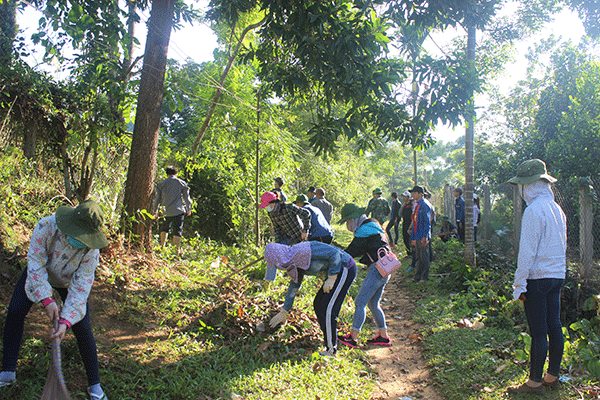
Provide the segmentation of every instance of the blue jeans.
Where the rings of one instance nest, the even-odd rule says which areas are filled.
[[[559,376],[564,346],[564,341],[560,316],[560,294],[564,279],[546,278],[545,279],[527,280],[527,291],[525,295],[524,307],[532,340],[530,354],[530,380],[537,382],[542,382],[543,369],[547,354],[549,359],[548,373],[554,376]]]
[[[355,299],[355,312],[353,318],[352,329],[356,331],[360,332],[366,318],[365,309],[368,306],[374,318],[376,325],[379,330],[387,330],[384,312],[380,306],[380,301],[386,284],[389,280],[390,276],[382,277],[373,263],[371,264]]]

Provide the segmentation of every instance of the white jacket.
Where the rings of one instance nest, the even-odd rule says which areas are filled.
[[[549,183],[543,180],[539,180],[533,183],[523,186],[523,195],[528,205],[523,215],[517,266],[513,287],[513,299],[518,299],[521,293],[527,292],[527,279],[538,279],[551,278],[564,279],[566,274],[566,244],[567,236],[565,215],[562,209],[554,200],[554,195]]]

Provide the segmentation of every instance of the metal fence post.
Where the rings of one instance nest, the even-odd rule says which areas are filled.
[[[522,213],[522,201],[517,185],[510,185],[513,186],[513,207],[514,208],[513,225],[514,229],[513,234],[513,248],[515,252],[515,259],[518,255],[518,252],[520,240]]]
[[[452,191],[452,189],[449,184],[445,184],[444,189],[444,215],[448,216],[449,220],[454,224],[455,219],[454,212],[454,199]]]
[[[585,189],[581,188],[579,191],[580,217],[579,231],[580,237],[580,252],[581,272],[582,278],[591,278],[592,274],[593,242],[593,207],[592,200]]]
[[[483,203],[483,210],[480,210],[480,212],[483,211],[482,226],[478,228],[483,240],[490,240],[491,236],[491,198],[490,187],[486,183],[483,187],[484,198]]]

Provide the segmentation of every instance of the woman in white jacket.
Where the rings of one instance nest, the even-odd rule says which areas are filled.
[[[557,182],[555,178],[547,174],[545,163],[539,159],[527,160],[519,166],[516,176],[507,182],[518,186],[519,190],[527,205],[523,216],[517,267],[515,274],[513,297],[524,302],[524,307],[532,340],[530,352],[530,371],[529,380],[522,385],[507,388],[509,393],[528,393],[543,394],[547,388],[558,389],[560,384],[558,379],[563,352],[564,342],[560,317],[560,294],[566,272],[566,218],[562,209],[554,200],[551,183]],[[547,373],[542,376],[547,355],[549,363]]]

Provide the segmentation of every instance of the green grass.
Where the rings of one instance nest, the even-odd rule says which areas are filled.
[[[523,383],[528,379],[529,365],[528,360],[529,338],[526,331],[526,322],[521,305],[517,302],[497,303],[500,290],[493,290],[491,296],[489,283],[494,276],[481,272],[482,285],[472,281],[467,291],[456,291],[449,287],[447,277],[433,277],[425,288],[407,285],[421,297],[414,317],[426,326],[424,341],[425,354],[442,394],[449,400],[484,399],[531,399],[540,398],[533,395],[506,395],[506,387]],[[567,339],[562,373],[573,379],[559,391],[548,390],[544,398],[570,400],[586,398],[582,393],[586,393],[585,387],[598,383],[583,371],[574,371],[566,368],[572,363],[574,349]],[[461,326],[460,321],[464,318],[484,321],[485,327],[479,330]],[[434,263],[431,268],[431,273],[439,272],[440,267]],[[500,268],[497,274],[504,274]]]
[[[100,312],[92,316],[92,320],[103,318],[104,322],[94,328],[99,344],[102,383],[110,399],[254,399],[277,398],[314,399],[316,394],[322,398],[369,399],[374,385],[362,352],[340,351],[340,357],[333,360],[324,359],[316,354],[322,347],[322,336],[312,309],[312,300],[320,282],[319,277],[308,277],[298,295],[288,323],[277,329],[268,328],[268,320],[281,306],[289,279],[282,274],[268,287],[263,284],[264,264],[259,264],[221,284],[220,279],[260,255],[254,252],[194,239],[184,243],[183,260],[175,259],[171,247],[157,252],[157,261],[147,262],[123,255],[114,256],[97,279],[115,286],[117,295],[103,298]],[[48,365],[48,358],[42,341],[27,339],[23,346],[18,374],[18,383],[13,387],[2,389],[6,395],[16,398],[35,398],[41,391]],[[69,334],[63,345],[64,367],[71,392],[78,399],[84,398],[85,374],[73,337]],[[119,335],[111,336],[112,323],[115,328],[126,327],[137,336],[130,344]],[[340,325],[349,324],[353,311],[346,303]],[[267,328],[263,333],[257,327],[261,324]]]

